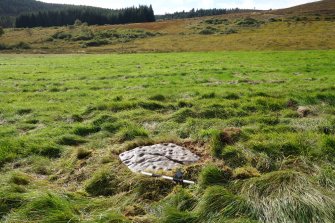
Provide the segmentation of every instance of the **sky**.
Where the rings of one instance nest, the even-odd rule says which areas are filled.
[[[41,1],[51,3],[58,3],[67,4],[84,5],[95,6],[99,7],[116,9],[121,8],[132,6],[136,6],[140,4],[145,5],[152,5],[156,14],[163,14],[178,11],[187,11],[193,8],[197,9],[198,8],[208,9],[209,8],[243,8],[254,9],[252,8],[261,9],[273,9],[284,8],[297,5],[315,1],[317,0],[39,0]]]

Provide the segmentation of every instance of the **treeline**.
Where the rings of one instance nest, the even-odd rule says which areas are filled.
[[[64,9],[70,5],[56,4],[46,3],[38,1],[32,0],[0,0],[0,15],[3,16],[16,16],[22,13],[35,12],[39,11],[54,10],[59,10]],[[78,6],[74,6],[72,7],[76,7]]]
[[[17,17],[15,22],[15,26],[19,28],[34,27],[44,27],[57,26],[72,25],[77,19],[90,25],[118,24],[134,23],[143,22],[154,22],[155,20],[154,12],[152,6],[140,6],[138,7],[131,7],[118,10],[114,10],[95,8],[90,7],[74,8],[67,9],[63,10],[53,11],[43,11],[35,13],[23,14]]]
[[[77,7],[81,7],[79,6],[74,6],[58,4],[53,4],[32,0],[0,0],[0,26],[8,28],[9,27],[14,27],[15,23],[15,18],[19,15],[25,13],[29,13],[41,11],[54,10],[62,10],[66,8],[73,7],[73,8]]]
[[[0,27],[8,28],[9,27],[13,27],[15,22],[15,17],[11,16],[0,16]]]
[[[157,14],[156,19],[162,20],[177,19],[191,18],[207,16],[222,15],[231,13],[246,12],[254,11],[256,10],[244,9],[235,8],[233,9],[219,9],[213,8],[215,9],[196,9],[198,10],[193,9],[189,11],[184,11],[180,12],[170,13],[163,15],[158,15]]]

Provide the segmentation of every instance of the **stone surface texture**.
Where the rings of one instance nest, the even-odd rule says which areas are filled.
[[[129,169],[134,172],[147,171],[153,172],[158,171],[170,171],[181,166],[193,163],[198,161],[199,157],[187,149],[178,145],[170,143],[165,143],[163,144],[155,144],[157,145],[138,147],[129,151],[127,151],[119,155],[120,158],[123,163],[128,166]]]

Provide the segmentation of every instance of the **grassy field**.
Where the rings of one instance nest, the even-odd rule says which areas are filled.
[[[6,222],[227,222],[332,222],[335,216],[335,51],[300,51],[270,52],[241,52],[177,53],[118,55],[0,55],[0,219]],[[197,186],[183,188],[164,181],[133,175],[118,159],[118,153],[139,146],[158,142],[174,142],[184,146],[201,156],[201,163],[185,168],[187,178],[197,181]]]

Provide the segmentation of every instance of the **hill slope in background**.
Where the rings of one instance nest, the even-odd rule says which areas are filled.
[[[124,25],[115,25],[41,28],[25,29],[6,29],[0,40],[0,51],[5,52],[53,53],[80,53],[139,52],[170,52],[244,50],[280,50],[335,49],[333,38],[335,34],[335,1],[326,0],[280,10],[239,13],[188,19],[169,20],[150,23],[139,23]]]
[[[71,9],[72,10],[76,10],[87,9],[101,12],[101,14],[105,14],[108,12],[112,12],[117,10],[86,6],[69,5],[61,4],[56,4],[46,3],[34,0],[0,0],[0,26],[7,27],[12,27],[15,21],[15,17],[21,14],[41,12],[46,11],[67,10]]]
[[[43,2],[32,0],[0,0],[0,15],[3,16],[16,16],[22,13],[26,13],[39,11],[52,10],[57,10],[64,9],[70,6],[66,5],[45,3]]]
[[[309,14],[313,13],[318,14],[328,14],[335,15],[335,1],[333,0],[321,0],[323,1],[318,1],[297,6],[285,9],[276,10],[277,13],[294,14]]]

